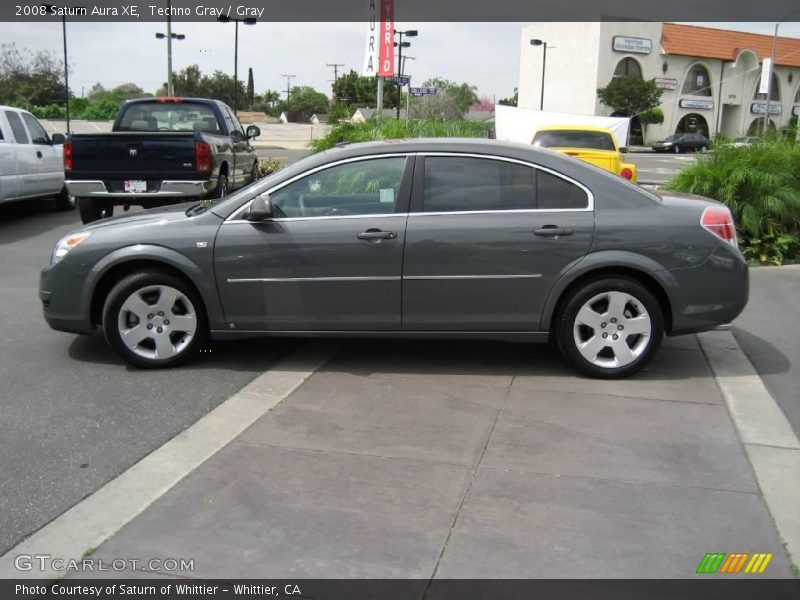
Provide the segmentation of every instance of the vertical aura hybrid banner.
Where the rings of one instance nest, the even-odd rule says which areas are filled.
[[[395,75],[394,62],[394,0],[380,0],[380,26],[381,34],[380,45],[379,70],[378,74],[383,77],[389,77]]]
[[[369,5],[369,17],[367,25],[366,40],[366,44],[362,74],[364,76],[376,76],[378,72],[380,31],[377,16],[377,9],[375,0],[370,0]]]

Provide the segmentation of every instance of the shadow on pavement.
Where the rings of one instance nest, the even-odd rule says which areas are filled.
[[[10,244],[18,241],[37,236],[45,232],[62,227],[76,221],[76,228],[80,223],[76,211],[56,211],[53,199],[40,199],[6,204],[0,204],[0,245]]]
[[[769,342],[749,332],[737,327],[731,328],[735,338],[750,361],[755,367],[759,375],[765,375],[780,374],[788,372],[791,366],[791,362],[782,352]]]

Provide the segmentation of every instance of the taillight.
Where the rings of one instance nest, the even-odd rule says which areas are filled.
[[[701,217],[701,226],[724,241],[737,247],[737,237],[732,215],[728,208],[723,206],[712,206],[705,209]]]
[[[154,100],[158,103],[182,103],[184,99],[182,98],[184,97],[158,97]]]
[[[197,172],[210,172],[212,169],[212,157],[211,148],[208,143],[201,141],[195,141],[195,163]]]
[[[622,177],[628,180],[632,180],[633,178],[633,173],[632,169],[626,167],[621,169],[620,174]]]
[[[63,148],[62,152],[63,156],[63,166],[65,173],[70,173],[73,169],[72,146],[71,140],[66,140],[63,144]]]

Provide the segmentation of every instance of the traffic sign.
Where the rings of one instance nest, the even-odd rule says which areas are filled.
[[[393,83],[403,86],[408,85],[410,81],[410,76],[393,76],[386,79]]]
[[[427,95],[435,95],[438,91],[436,87],[410,87],[410,92],[412,95],[417,97]]]

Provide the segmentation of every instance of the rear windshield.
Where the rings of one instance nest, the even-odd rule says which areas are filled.
[[[533,145],[546,148],[569,147],[586,148],[602,150],[615,150],[614,142],[610,134],[602,132],[565,130],[561,131],[557,130],[541,131],[536,134],[533,141]]]
[[[221,128],[210,106],[193,102],[167,103],[137,103],[130,106],[125,110],[117,126],[117,131],[200,131],[215,134],[221,134]]]

